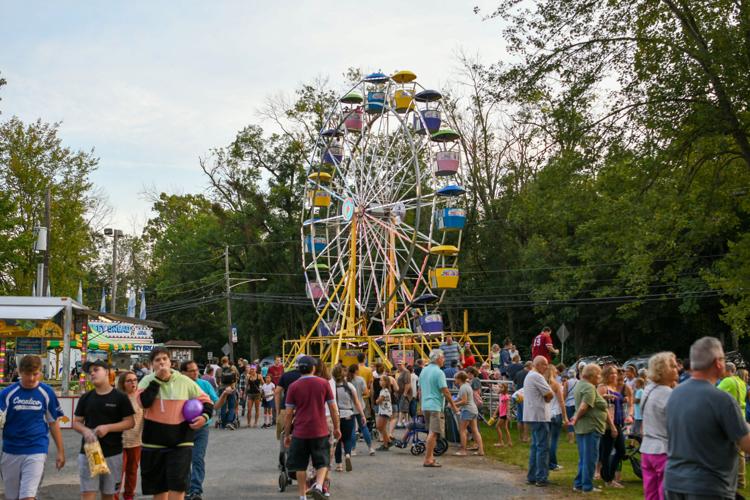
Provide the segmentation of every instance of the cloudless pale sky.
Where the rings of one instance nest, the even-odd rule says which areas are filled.
[[[504,53],[498,20],[486,21],[472,12],[475,5],[491,11],[494,1],[420,0],[366,2],[320,1],[132,1],[128,2],[0,0],[0,71],[9,83],[0,89],[0,121],[15,115],[26,121],[62,122],[60,132],[64,144],[77,149],[94,150],[101,161],[92,181],[104,187],[114,211],[113,224],[127,232],[140,229],[150,216],[149,203],[142,194],[145,188],[172,193],[201,193],[206,184],[197,160],[212,148],[228,144],[238,130],[250,123],[262,123],[257,111],[267,97],[281,93],[291,94],[296,87],[317,77],[328,77],[333,86],[343,85],[342,73],[349,67],[360,67],[365,71],[411,69],[426,87],[439,88],[456,83],[457,50],[479,55],[486,64],[501,60]]]

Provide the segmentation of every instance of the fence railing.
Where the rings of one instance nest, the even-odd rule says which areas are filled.
[[[497,409],[500,391],[499,387],[503,385],[507,386],[508,394],[512,394],[515,390],[514,382],[507,380],[479,379],[481,386],[482,406],[480,409],[483,415],[491,415]],[[459,388],[454,379],[447,378],[448,387],[453,397],[457,394]]]

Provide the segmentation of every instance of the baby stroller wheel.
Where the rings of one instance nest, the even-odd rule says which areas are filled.
[[[439,456],[443,455],[448,449],[449,443],[448,445],[448,441],[444,438],[440,436],[437,441],[434,452],[434,455]]]
[[[422,443],[416,443],[411,447],[410,451],[412,455],[416,456],[420,455],[425,452],[425,445]]]
[[[279,476],[278,481],[278,488],[279,492],[284,492],[286,488],[290,481],[286,472],[282,471]]]

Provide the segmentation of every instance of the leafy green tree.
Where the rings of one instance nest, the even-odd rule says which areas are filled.
[[[4,221],[0,226],[3,258],[0,262],[0,291],[5,294],[28,295],[35,277],[38,257],[33,252],[33,229],[43,223],[45,193],[49,189],[51,193],[51,225],[48,241],[50,256],[50,281],[53,294],[75,296],[79,280],[84,277],[86,268],[94,257],[91,247],[92,239],[86,217],[88,205],[92,202],[90,175],[99,163],[91,152],[75,151],[63,146],[58,134],[58,125],[37,121],[27,125],[15,117],[0,125],[0,190],[3,194],[0,199],[4,209]]]

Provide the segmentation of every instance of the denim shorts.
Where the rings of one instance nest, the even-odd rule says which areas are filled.
[[[476,420],[479,416],[475,413],[467,409],[463,408],[460,411],[460,419],[463,421]]]

